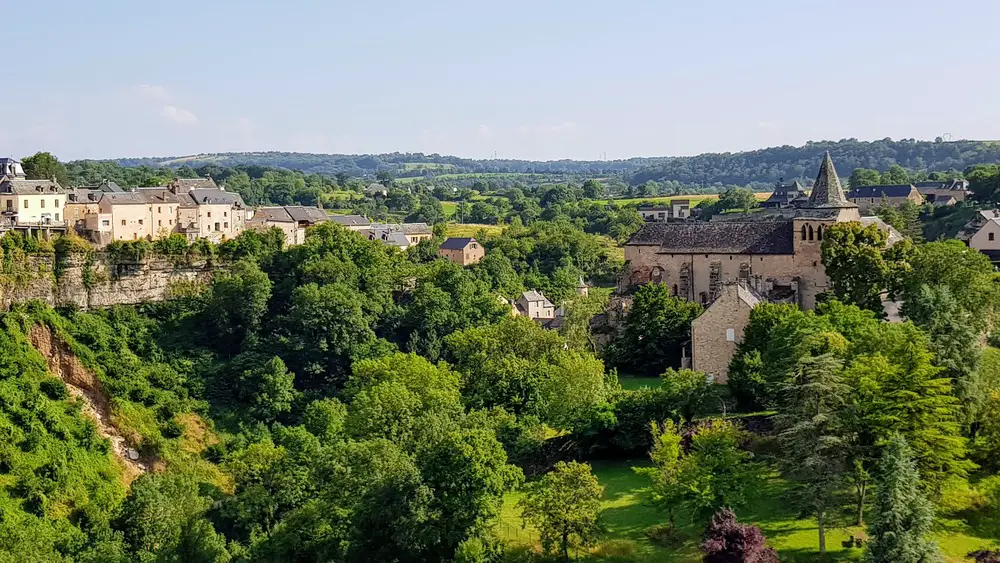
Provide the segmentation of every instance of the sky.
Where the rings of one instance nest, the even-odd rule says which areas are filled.
[[[906,138],[1000,139],[1000,3],[995,0],[644,0],[429,0],[417,1],[103,0],[0,0],[5,67],[0,94],[0,156],[22,157],[44,149],[62,159],[175,156],[212,152],[287,151],[326,153],[425,152],[474,158],[575,159],[593,160],[747,150],[816,140]]]

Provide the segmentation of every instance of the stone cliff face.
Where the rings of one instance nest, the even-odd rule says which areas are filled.
[[[0,305],[6,310],[15,304],[32,300],[40,300],[56,307],[73,306],[83,309],[100,308],[121,304],[134,304],[143,302],[164,300],[174,292],[187,287],[207,283],[219,268],[205,261],[179,262],[155,257],[132,262],[114,262],[101,253],[94,253],[91,257],[81,254],[72,254],[58,257],[50,254],[30,255],[21,266],[21,272],[16,276],[5,276],[0,285]]]

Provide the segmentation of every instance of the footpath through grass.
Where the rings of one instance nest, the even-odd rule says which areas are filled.
[[[593,462],[594,472],[605,489],[600,518],[604,531],[598,544],[588,549],[580,548],[571,552],[575,559],[587,561],[631,561],[645,563],[697,563],[702,560],[698,547],[704,524],[692,524],[689,515],[679,514],[677,521],[683,539],[678,545],[669,547],[656,544],[645,536],[648,528],[666,524],[666,515],[644,501],[648,486],[648,479],[634,472],[631,467],[646,465],[646,460]],[[739,520],[760,526],[771,545],[777,549],[782,562],[819,562],[817,526],[814,519],[802,519],[787,500],[789,484],[775,475],[769,479],[758,498],[752,505],[738,512]],[[948,563],[966,561],[964,555],[970,551],[990,545],[991,539],[977,536],[966,526],[941,518],[936,536]],[[498,534],[514,549],[539,549],[538,533],[530,527],[525,529],[516,505],[521,496],[520,492],[506,495],[502,514],[496,528]],[[847,525],[852,515],[846,513],[836,517],[833,526],[827,532],[828,561],[859,561],[863,552],[858,548],[844,548],[842,544],[850,535],[859,535],[865,530]]]

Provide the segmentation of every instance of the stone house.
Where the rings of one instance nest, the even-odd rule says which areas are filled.
[[[371,222],[366,217],[359,215],[330,215],[328,219],[352,231],[360,231],[371,227]]]
[[[692,322],[691,331],[692,337],[691,342],[692,368],[705,373],[717,383],[723,384],[727,381],[729,365],[744,335],[744,331],[749,322],[751,312],[762,300],[751,288],[743,283],[737,282],[723,284],[718,297],[699,317]]]
[[[247,210],[240,195],[233,192],[228,192],[223,188],[197,188],[190,190],[187,194],[193,201],[196,210],[194,216],[198,229],[198,238],[205,238],[217,243],[238,236],[246,227]]]
[[[20,162],[10,158],[0,159],[0,213],[2,213],[4,226],[11,228],[23,227],[64,228],[66,223],[65,214],[66,190],[54,180],[31,180],[27,179]]]
[[[534,320],[545,321],[551,320],[555,318],[555,306],[543,295],[539,292],[534,290],[524,291],[515,301],[514,305],[520,315],[530,318]]]
[[[956,179],[945,181],[926,181],[914,183],[914,185],[927,202],[936,206],[945,205],[952,205],[966,200],[970,196],[969,181],[962,179]]]
[[[482,260],[485,255],[485,250],[481,244],[474,238],[468,237],[449,237],[440,246],[438,252],[439,255],[458,265],[465,266],[477,263]]]
[[[671,220],[685,219],[691,217],[690,200],[686,199],[675,199],[670,201],[669,206],[646,204],[638,205],[637,210],[645,222],[657,222],[662,223]]]
[[[847,196],[848,200],[858,205],[860,211],[864,213],[880,205],[896,206],[909,202],[919,205],[923,203],[923,197],[916,187],[910,184],[904,185],[882,185],[864,186],[851,189]]]
[[[959,237],[965,239],[969,247],[979,251],[989,257],[992,262],[1000,262],[1000,210],[980,210],[975,218],[966,225],[964,233]]]
[[[111,229],[111,240],[119,241],[146,240],[152,240],[154,231],[149,210],[149,206],[144,195],[136,191],[109,193],[102,194],[98,204],[99,208],[98,215],[101,221],[109,220]]]
[[[796,200],[804,200],[809,197],[805,189],[797,180],[790,183],[785,183],[780,178],[768,199],[760,203],[760,206],[766,209],[779,209],[791,207]]]
[[[834,223],[861,220],[858,206],[846,200],[831,158],[827,153],[822,163],[810,197],[795,207],[744,215],[731,214],[734,218],[716,222],[653,223],[643,226],[625,245],[626,266],[619,284],[619,291],[626,294],[636,287],[650,282],[668,284],[672,294],[707,305],[717,299],[725,282],[742,281],[768,300],[793,302],[806,309],[815,308],[817,294],[828,289],[829,283],[821,262],[821,247],[824,230]]]
[[[272,227],[278,227],[284,234],[286,247],[304,243],[307,228],[328,220],[327,216],[323,210],[315,207],[293,206],[284,206],[282,207],[264,207],[255,209],[252,216],[247,222],[247,228],[260,231],[266,230]]]

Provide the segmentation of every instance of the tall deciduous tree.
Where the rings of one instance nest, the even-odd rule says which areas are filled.
[[[844,481],[846,448],[847,443],[839,416],[844,400],[850,390],[842,381],[840,374],[841,363],[831,355],[825,354],[820,356],[803,358],[796,367],[793,382],[787,387],[781,413],[776,417],[779,430],[779,440],[782,446],[781,466],[784,474],[795,483],[798,502],[817,518],[820,553],[826,553],[827,516],[836,506],[836,494]]]
[[[66,167],[55,156],[48,152],[39,152],[31,156],[22,158],[22,165],[26,178],[38,180],[49,180],[54,179],[61,185],[65,187],[68,186],[69,178]]]
[[[889,441],[879,461],[876,471],[876,498],[873,517],[868,529],[870,537],[864,559],[865,563],[931,563],[943,560],[935,542],[929,538],[933,521],[933,508],[921,489],[919,475],[910,449],[901,435],[894,435]]]
[[[692,320],[702,312],[702,305],[672,296],[666,284],[647,284],[637,291],[624,321],[621,333],[610,346],[606,354],[610,361],[629,373],[655,375],[663,373],[667,368],[680,366],[681,347],[690,337]]]
[[[524,497],[519,503],[524,521],[538,529],[543,547],[547,552],[558,552],[565,560],[569,560],[569,548],[574,539],[585,545],[592,541],[597,531],[597,521],[603,489],[587,464],[576,462],[558,462],[551,472],[529,486]]]
[[[864,168],[856,168],[849,178],[849,185],[852,189],[867,186],[878,185],[881,181],[881,174],[876,170]]]
[[[888,235],[873,225],[866,227],[857,222],[832,224],[824,233],[822,248],[822,259],[834,293],[840,299],[866,309],[881,313],[882,309],[880,293],[889,287],[896,272],[904,267],[904,263],[887,256]]]

